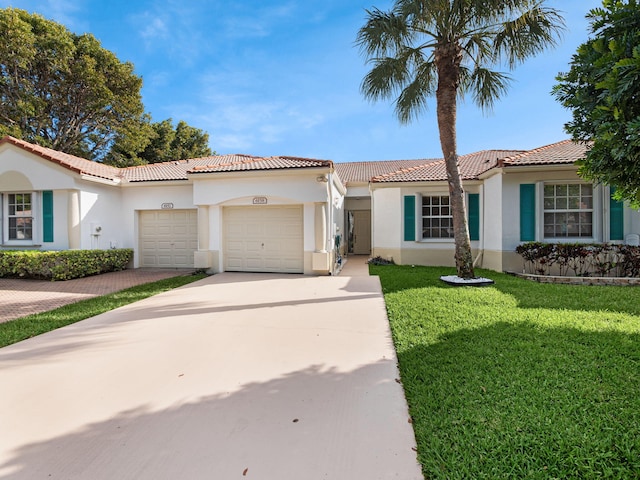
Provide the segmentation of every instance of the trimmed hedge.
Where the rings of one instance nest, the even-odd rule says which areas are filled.
[[[518,246],[515,251],[524,259],[524,269],[526,273],[541,275],[559,274],[561,276],[572,276],[587,277],[591,276],[606,277],[640,277],[640,247],[625,245],[601,244],[555,243],[529,242]]]
[[[77,250],[55,251],[0,251],[0,277],[11,278],[24,278],[54,280],[66,280],[115,271],[124,270],[133,258],[133,249],[111,249],[109,250]]]

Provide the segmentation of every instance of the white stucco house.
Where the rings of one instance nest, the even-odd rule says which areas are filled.
[[[336,272],[344,255],[360,254],[390,258],[400,264],[453,265],[453,244],[444,161],[433,159],[343,163],[292,157],[217,156],[118,169],[5,136],[0,143],[0,249],[39,249],[43,250],[125,248],[134,249],[133,267],[200,268],[214,272],[229,271],[275,272],[324,275]],[[459,157],[466,192],[471,239],[477,265],[499,271],[519,269],[523,263],[513,250],[524,240],[559,241],[624,242],[640,232],[640,213],[611,199],[609,187],[588,184],[577,176],[574,162],[584,155],[584,147],[567,141],[528,151],[489,150]]]

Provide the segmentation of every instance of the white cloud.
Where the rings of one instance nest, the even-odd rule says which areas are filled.
[[[138,20],[141,24],[140,35],[146,40],[152,41],[160,38],[165,40],[168,36],[168,29],[166,20],[157,16],[154,17],[152,13],[147,12]]]
[[[282,22],[294,17],[297,9],[295,2],[289,2],[282,5],[270,6],[264,6],[261,8],[255,8],[255,5],[244,6],[240,4],[235,5],[236,11],[240,10],[237,14],[232,10],[222,14],[222,25],[224,25],[224,35],[228,38],[259,38],[268,36]],[[249,10],[247,13],[243,13],[241,10]]]
[[[220,154],[244,153],[250,149],[253,144],[253,140],[249,135],[229,134],[214,134],[210,134],[212,148]]]

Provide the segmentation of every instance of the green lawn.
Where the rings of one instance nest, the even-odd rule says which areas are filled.
[[[0,324],[0,348],[26,339],[79,321],[143,299],[187,284],[205,278],[205,274],[195,274],[193,275],[180,276],[137,286],[107,295],[84,300],[43,313],[31,315]]]
[[[371,273],[380,276],[399,359],[400,370],[418,443],[418,455],[426,479],[575,478],[640,479],[640,289],[633,287],[600,287],[539,284],[494,272],[481,270],[476,273],[496,280],[494,287],[450,287],[439,281],[439,275],[456,273],[450,269],[402,266],[371,266]]]

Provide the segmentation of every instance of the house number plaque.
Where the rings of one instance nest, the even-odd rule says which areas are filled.
[[[263,197],[263,196],[261,197],[254,197],[253,200],[253,204],[256,205],[266,205],[268,202],[267,197]]]
[[[172,203],[162,203],[161,205],[161,209],[172,209],[174,208],[174,204]]]

